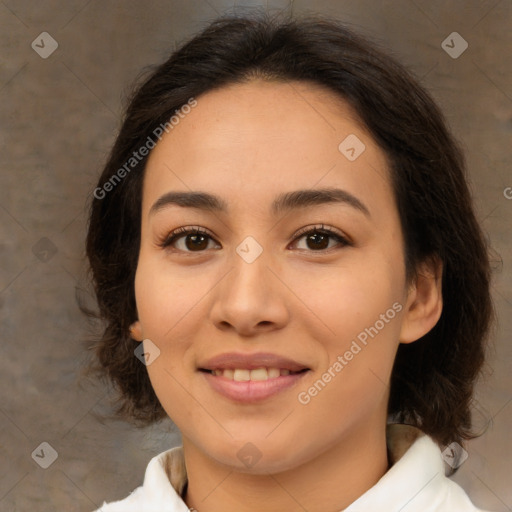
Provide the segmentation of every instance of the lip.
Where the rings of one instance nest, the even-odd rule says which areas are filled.
[[[309,369],[307,365],[301,363],[286,357],[267,352],[248,354],[231,352],[217,355],[199,364],[198,369],[214,370],[217,369],[247,369],[251,370],[263,367],[271,368],[287,369],[294,373],[305,369]]]
[[[234,381],[222,376],[217,376],[207,372],[200,372],[209,385],[217,392],[233,401],[240,403],[252,403],[262,401],[283,391],[297,384],[310,370],[299,373],[284,375],[264,381]]]
[[[231,352],[217,355],[199,364],[198,371],[214,391],[237,403],[253,403],[267,399],[296,385],[311,370],[306,365],[287,357],[267,352],[248,354]],[[218,376],[202,370],[246,369],[251,370],[263,367],[270,368],[286,369],[293,373],[262,381],[235,381],[222,376]]]

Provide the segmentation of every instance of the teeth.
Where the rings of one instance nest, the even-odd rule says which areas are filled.
[[[248,370],[240,369],[235,369],[234,371],[234,375],[233,379],[236,381],[247,381],[251,380],[250,373],[252,373]]]
[[[228,379],[240,382],[255,381],[264,381],[270,379],[274,379],[280,376],[285,376],[290,375],[291,371],[287,369],[271,368],[265,368],[261,368],[249,370],[250,369],[220,369],[212,370],[212,374],[216,376],[222,376]]]
[[[268,374],[268,378],[276,378],[280,376],[280,370],[277,368],[270,368],[267,370]]]
[[[268,373],[266,368],[258,368],[260,369],[255,369],[251,370],[250,375],[250,380],[257,381],[268,380]]]
[[[234,370],[228,369],[223,370],[225,371],[219,370],[217,370],[218,374],[218,375],[222,375],[227,378],[231,380],[234,380]]]

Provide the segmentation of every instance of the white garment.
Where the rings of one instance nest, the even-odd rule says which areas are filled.
[[[392,466],[375,485],[362,495],[342,512],[367,512],[372,511],[391,512],[484,512],[474,506],[462,488],[445,475],[445,468],[440,449],[434,441],[416,428],[404,425],[388,425],[387,442]],[[147,468],[143,484],[123,500],[104,504],[97,512],[189,512],[188,507],[180,496],[187,481],[182,446],[165,451],[151,459]]]

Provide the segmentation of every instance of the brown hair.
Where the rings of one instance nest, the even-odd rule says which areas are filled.
[[[471,404],[475,381],[484,363],[485,343],[493,314],[490,292],[490,267],[485,238],[475,217],[465,175],[465,164],[462,152],[448,129],[442,114],[430,96],[406,70],[378,46],[339,23],[316,16],[299,19],[282,19],[266,16],[228,17],[217,19],[176,51],[137,88],[126,110],[124,121],[98,183],[98,189],[110,191],[92,199],[86,246],[100,317],[104,322],[103,335],[93,347],[97,368],[113,382],[120,395],[119,415],[147,425],[166,416],[152,388],[145,367],[133,354],[137,344],[129,335],[129,327],[137,318],[134,284],[140,241],[142,183],[147,156],[132,166],[114,186],[103,188],[142,145],[155,140],[154,129],[165,122],[191,98],[227,84],[246,81],[256,76],[271,80],[310,81],[328,88],[351,105],[388,158],[392,183],[405,240],[405,261],[408,279],[413,278],[419,263],[434,255],[443,261],[443,310],[440,320],[430,332],[414,343],[400,345],[391,377],[389,412],[396,420],[418,426],[441,445],[475,436],[471,431]]]

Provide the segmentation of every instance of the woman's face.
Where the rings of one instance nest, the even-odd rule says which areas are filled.
[[[143,189],[141,243],[135,286],[139,321],[134,325],[148,352],[159,355],[147,367],[152,384],[164,409],[180,429],[184,443],[223,464],[254,473],[274,472],[296,467],[337,444],[384,428],[391,371],[399,340],[412,341],[406,318],[411,299],[405,278],[402,235],[385,156],[345,103],[318,86],[297,82],[284,83],[253,81],[212,91],[197,99],[197,105],[157,144],[148,161]],[[174,200],[170,193],[199,193],[215,196],[215,201]],[[178,234],[173,241],[169,236],[179,228],[198,229],[206,233]],[[336,189],[329,202],[314,190]]]

